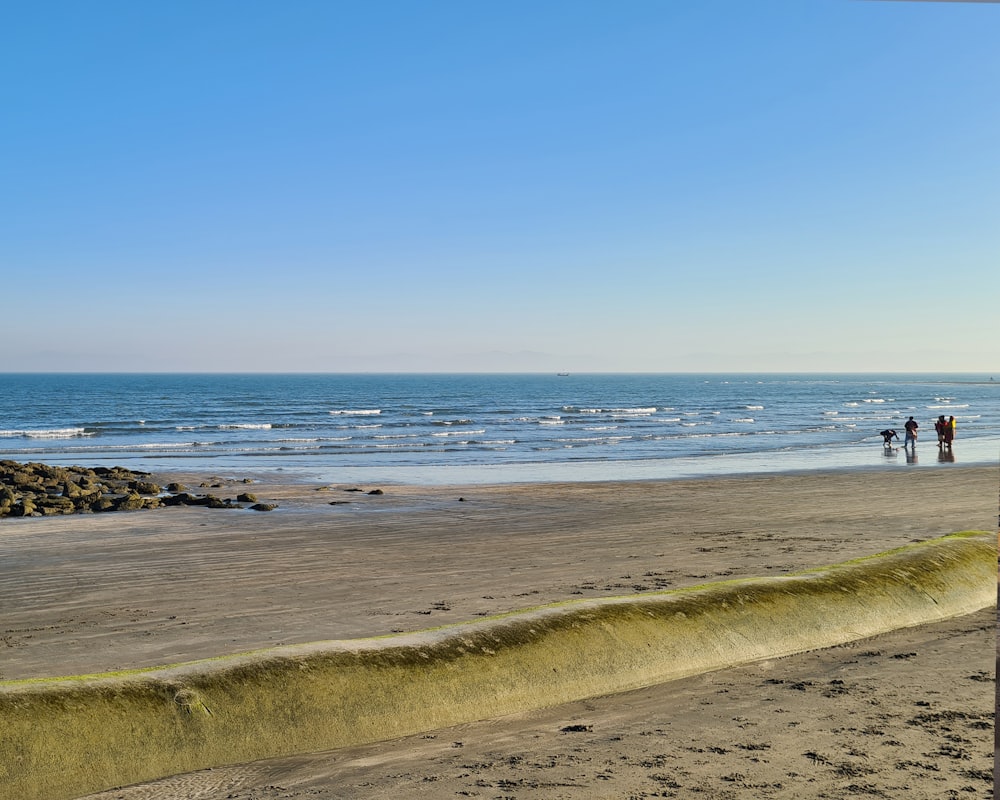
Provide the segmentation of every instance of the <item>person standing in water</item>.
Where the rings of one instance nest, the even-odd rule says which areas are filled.
[[[955,435],[956,423],[954,416],[950,416],[948,420],[945,422],[944,429],[944,443],[946,448],[951,449],[953,440]]]
[[[938,439],[938,448],[942,447],[946,438],[946,428],[948,424],[945,419],[944,415],[940,415],[936,421],[934,426]]]
[[[904,449],[912,445],[914,448],[917,440],[917,432],[919,425],[911,415],[904,425],[905,430],[904,445]]]

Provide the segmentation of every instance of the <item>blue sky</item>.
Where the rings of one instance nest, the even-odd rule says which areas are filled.
[[[60,2],[0,3],[0,254],[4,297],[0,314],[0,371],[98,370],[121,371],[998,371],[1000,361],[1000,7],[994,4],[833,0],[770,2],[451,2],[262,2]]]

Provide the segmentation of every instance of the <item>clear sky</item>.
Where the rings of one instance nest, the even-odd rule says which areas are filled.
[[[985,3],[726,0],[531,0],[176,0],[0,1],[0,371],[1000,371],[1000,5]]]

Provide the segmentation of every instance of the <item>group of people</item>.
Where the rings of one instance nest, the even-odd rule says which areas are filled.
[[[950,416],[946,419],[944,415],[940,415],[933,425],[938,438],[938,447],[950,449],[954,440],[956,428],[956,421],[954,416]],[[904,425],[905,433],[904,448],[915,448],[919,425],[911,415]],[[897,432],[893,429],[886,429],[880,432],[886,447],[891,446],[892,439],[899,439]]]
[[[956,421],[954,416],[949,416],[947,420],[942,414],[935,422],[935,428],[938,438],[938,447],[944,447],[951,448],[955,436],[956,426]]]

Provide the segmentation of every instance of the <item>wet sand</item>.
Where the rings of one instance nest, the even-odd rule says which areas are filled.
[[[660,482],[443,487],[254,484],[261,501],[279,503],[275,512],[174,508],[145,512],[4,521],[0,529],[1,676],[7,680],[166,664],[274,645],[410,631],[561,600],[690,586],[717,579],[787,574],[962,530],[996,528],[998,476],[996,468],[946,468],[908,472],[853,472]],[[684,796],[837,797],[849,796],[992,797],[995,624],[992,610],[859,643],[714,673],[640,691],[375,745],[200,773],[100,796],[106,798],[448,797],[623,797]],[[242,474],[211,478],[218,487],[201,489],[226,498],[247,490]],[[202,478],[180,476],[194,488]]]

